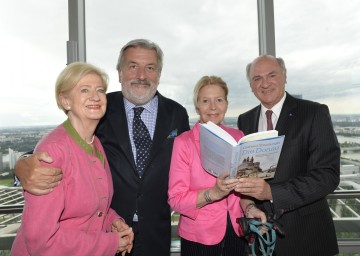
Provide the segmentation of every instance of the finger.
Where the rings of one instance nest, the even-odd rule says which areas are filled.
[[[53,160],[47,152],[41,152],[43,151],[34,153],[35,157],[40,161],[45,161],[43,162],[52,163],[53,161]]]
[[[218,178],[222,179],[223,180],[230,176],[229,172],[225,172],[221,174]]]
[[[40,196],[41,195],[45,195],[53,191],[53,188],[48,188],[50,189],[33,189],[25,190],[34,195]]]

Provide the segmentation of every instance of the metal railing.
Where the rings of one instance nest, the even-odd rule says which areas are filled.
[[[5,205],[0,203],[0,251],[5,250],[10,250],[11,246],[16,235],[17,228],[19,227],[21,219],[21,215],[23,208],[23,204],[16,203],[18,204],[9,204]],[[334,222],[337,233],[340,232],[355,232],[359,233],[360,229],[360,219],[359,215],[352,217],[334,217]],[[360,237],[343,238],[339,237],[338,238],[339,249],[341,253],[360,253]],[[328,195],[326,199],[333,199],[341,201],[347,199],[354,199],[358,201],[360,206],[360,190],[352,191],[347,190],[345,191],[336,191]],[[180,252],[179,241],[174,240],[172,244],[172,256],[179,255]],[[176,232],[176,226],[173,226],[173,232]],[[17,221],[10,223],[10,219],[14,221],[17,219]],[[354,213],[360,214],[358,211]]]

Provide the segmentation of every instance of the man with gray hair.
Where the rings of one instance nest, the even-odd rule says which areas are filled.
[[[111,206],[119,215],[123,217],[128,225],[133,227],[135,237],[131,256],[163,256],[170,255],[171,223],[170,209],[167,200],[169,169],[174,138],[181,133],[189,129],[188,115],[184,107],[176,102],[161,95],[157,90],[163,65],[163,53],[158,45],[148,40],[142,39],[136,39],[127,43],[121,50],[116,67],[119,75],[119,80],[122,86],[122,91],[107,93],[107,110],[96,131],[96,135],[100,138],[110,165],[114,187],[114,194]],[[49,169],[40,165],[38,160],[49,161],[45,152],[18,161],[16,168],[16,174],[20,179],[24,188],[31,193],[42,194],[47,193],[61,180],[61,170]]]
[[[326,196],[334,191],[340,182],[340,150],[336,136],[334,132],[328,107],[325,105],[310,101],[295,98],[285,91],[285,85],[287,81],[286,67],[283,60],[269,55],[264,55],[257,58],[246,67],[247,75],[253,94],[260,100],[260,105],[238,116],[238,126],[245,134],[272,129],[278,130],[279,134],[286,136],[274,178],[268,181],[260,178],[240,178],[240,186],[236,190],[245,196],[249,196],[256,199],[256,205],[267,213],[268,219],[272,219],[283,225],[285,236],[278,235],[276,239],[275,254],[279,256],[285,255],[298,256],[332,256],[338,254],[338,247],[334,225]]]

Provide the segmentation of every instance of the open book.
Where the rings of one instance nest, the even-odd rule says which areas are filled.
[[[200,124],[200,154],[202,166],[206,171],[215,176],[219,176],[224,172],[229,172],[231,177],[260,177],[266,179],[274,177],[285,136],[278,136],[278,131],[274,130],[254,133],[243,137],[237,142],[233,137],[219,126],[210,121],[205,124]]]

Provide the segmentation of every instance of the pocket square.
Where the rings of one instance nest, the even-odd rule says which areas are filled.
[[[167,138],[167,139],[171,139],[176,137],[177,135],[177,129],[176,129],[172,131],[171,131]]]

